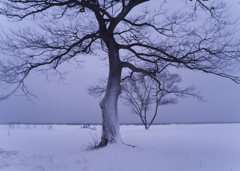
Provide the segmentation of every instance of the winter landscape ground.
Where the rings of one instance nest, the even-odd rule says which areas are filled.
[[[134,148],[122,144],[110,145],[105,148],[94,150],[86,150],[91,142],[100,138],[101,132],[101,126],[91,126],[85,129],[80,125],[0,125],[0,170],[7,171],[81,171],[240,171],[240,124],[218,124],[174,125],[154,125],[147,131],[141,126],[131,125],[121,126],[121,134],[123,142],[137,146]]]

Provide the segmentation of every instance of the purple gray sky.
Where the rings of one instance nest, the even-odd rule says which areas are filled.
[[[66,77],[65,83],[53,82],[48,82],[43,75],[35,73],[31,74],[27,81],[27,86],[32,93],[38,96],[37,100],[33,98],[34,104],[26,100],[25,97],[12,96],[7,100],[0,102],[0,123],[20,122],[37,123],[101,123],[101,111],[99,105],[100,99],[96,99],[88,95],[86,92],[87,87],[92,84],[97,83],[99,78],[106,77],[108,68],[104,62],[99,60],[98,57],[84,57],[85,61],[81,69],[77,69],[68,64],[64,64],[63,69],[71,71]],[[174,105],[159,107],[159,112],[154,123],[198,122],[240,122],[240,86],[230,80],[211,75],[198,72],[186,71],[179,71],[183,79],[183,85],[195,85],[208,100],[207,102],[200,102],[196,99],[191,98],[180,100],[178,104]],[[119,104],[119,115],[121,123],[141,123],[140,118],[136,115],[132,114],[129,109],[122,104],[120,99]],[[232,12],[236,15],[240,15],[238,0],[232,0]],[[3,26],[8,25],[7,20],[0,16],[1,24]]]

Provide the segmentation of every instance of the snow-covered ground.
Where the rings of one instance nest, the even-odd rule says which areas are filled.
[[[121,144],[111,145],[105,148],[91,151],[86,151],[89,142],[93,143],[93,139],[100,139],[101,131],[101,126],[90,126],[96,127],[96,131],[86,128],[81,129],[81,126],[71,125],[0,125],[0,170],[7,171],[69,171],[240,171],[240,124],[211,124],[207,125],[154,125],[147,132],[143,126],[121,126],[121,130],[122,140],[126,143],[138,146],[135,148]]]

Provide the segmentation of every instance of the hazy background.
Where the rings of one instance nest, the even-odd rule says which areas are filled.
[[[85,61],[81,69],[77,69],[76,66],[69,64],[65,64],[61,66],[62,70],[70,71],[63,83],[55,81],[48,82],[45,77],[37,73],[32,73],[27,80],[27,85],[30,91],[38,97],[37,100],[33,98],[34,104],[26,100],[26,97],[13,96],[4,101],[0,101],[0,123],[9,123],[13,122],[28,123],[101,123],[101,111],[99,105],[100,99],[96,99],[90,96],[86,92],[88,86],[97,82],[99,78],[106,77],[108,74],[108,67],[106,66],[106,62],[101,61],[98,56],[88,56],[83,58]],[[240,122],[240,86],[230,80],[212,75],[206,74],[200,72],[184,71],[182,70],[177,72],[183,77],[183,85],[195,85],[208,100],[207,102],[200,102],[196,99],[191,98],[180,100],[178,104],[174,105],[159,107],[158,115],[155,120],[155,123],[176,123],[211,122]],[[121,104],[121,100],[119,102],[119,115],[121,123],[141,123],[140,118],[136,115],[132,114],[128,108]],[[231,11],[234,15],[239,16],[240,12],[238,12],[240,7],[238,0],[231,0],[232,6]],[[2,27],[8,25],[7,20],[1,16],[0,17]],[[0,53],[0,58],[2,57]]]

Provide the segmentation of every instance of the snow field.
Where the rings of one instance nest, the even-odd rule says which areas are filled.
[[[121,134],[123,142],[137,146],[134,148],[121,144],[110,145],[105,148],[91,151],[86,151],[88,145],[95,139],[100,139],[101,133],[101,126],[90,126],[97,128],[94,130],[75,125],[0,125],[0,170],[7,171],[108,171],[203,171],[240,171],[240,124],[210,124],[202,125],[154,125],[148,130],[144,130],[144,126],[121,126]]]

